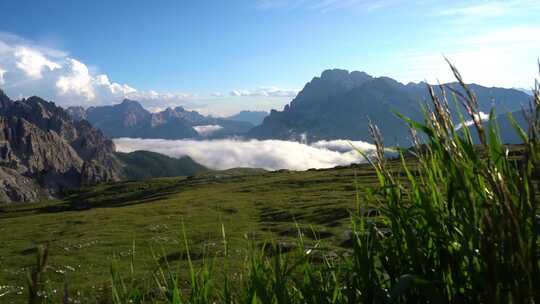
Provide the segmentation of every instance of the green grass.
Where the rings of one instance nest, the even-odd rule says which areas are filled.
[[[180,250],[181,223],[184,222],[195,255],[200,257],[204,249],[211,251],[221,240],[221,223],[230,237],[231,252],[238,253],[246,247],[245,235],[258,242],[273,239],[291,244],[296,238],[295,223],[320,231],[329,247],[342,250],[338,245],[348,239],[344,233],[349,227],[349,210],[355,210],[355,177],[362,186],[376,185],[376,174],[368,164],[354,168],[299,172],[271,172],[244,169],[211,173],[204,173],[192,178],[168,178],[103,185],[81,190],[62,201],[25,205],[4,206],[0,213],[0,285],[26,287],[25,274],[35,261],[36,245],[49,242],[49,267],[50,279],[58,292],[62,290],[64,281],[71,287],[91,294],[110,281],[109,268],[115,256],[119,259],[121,269],[127,269],[134,240],[137,250],[137,274],[143,277],[155,269],[151,250],[155,250],[161,256],[177,257]],[[23,299],[10,293],[2,299]]]

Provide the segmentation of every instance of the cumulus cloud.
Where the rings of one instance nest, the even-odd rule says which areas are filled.
[[[14,56],[17,60],[15,64],[21,70],[28,76],[33,79],[42,79],[42,72],[47,70],[52,71],[61,67],[61,65],[48,59],[40,52],[26,47],[16,47],[14,50]]]
[[[172,157],[189,156],[198,162],[210,168],[217,169],[226,169],[238,167],[245,167],[262,168],[270,170],[286,169],[295,170],[306,170],[312,168],[329,168],[341,165],[347,165],[365,161],[361,155],[345,140],[324,141],[316,142],[310,145],[298,142],[275,140],[250,140],[246,141],[232,139],[210,140],[200,141],[190,140],[140,139],[126,138],[114,139],[118,151],[129,152],[140,150],[146,150],[161,153]],[[368,143],[354,141],[352,145],[371,155],[374,151],[374,146]]]
[[[10,34],[0,33],[0,83],[8,95],[15,96],[22,96],[39,95],[45,98],[53,100],[63,106],[76,105],[83,105],[88,106],[114,103],[119,101],[123,98],[129,98],[131,94],[135,94],[153,99],[161,97],[161,95],[138,91],[130,86],[110,81],[107,75],[93,75],[89,70],[86,64],[74,58],[70,57],[67,53],[33,44],[32,42]],[[173,97],[169,95],[169,99]]]
[[[61,95],[73,94],[82,96],[88,100],[95,99],[95,94],[92,82],[96,81],[96,84],[105,85],[98,82],[96,78],[95,81],[90,75],[87,67],[82,63],[74,59],[68,58],[66,63],[70,67],[66,70],[70,72],[65,75],[60,76],[56,82],[56,87],[58,88]]]
[[[199,134],[200,135],[204,137],[208,136],[215,132],[220,130],[224,128],[223,127],[219,125],[202,125],[198,126],[195,126],[193,127]]]
[[[93,75],[87,65],[64,52],[45,48],[13,35],[0,34],[0,83],[9,96],[24,96],[37,95],[54,101],[63,106],[77,105],[92,106],[117,103],[124,98],[137,99],[150,108],[159,106],[164,107],[190,103],[186,100],[193,95],[180,93],[158,93],[154,91],[140,91],[128,85],[111,81],[106,74]]]

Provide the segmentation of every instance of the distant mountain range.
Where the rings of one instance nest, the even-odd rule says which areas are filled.
[[[213,138],[219,138],[244,134],[254,126],[250,122],[204,116],[195,111],[189,111],[181,107],[170,108],[158,113],[152,113],[143,108],[141,104],[136,101],[126,99],[121,103],[116,105],[92,107],[85,109],[81,107],[71,107],[66,110],[77,120],[85,119],[108,136],[112,138],[126,137],[176,139],[190,138],[194,139]]]
[[[261,124],[266,116],[268,116],[269,113],[265,111],[242,111],[232,116],[225,118],[231,120],[235,121],[239,121],[248,122],[256,126]]]
[[[416,120],[422,120],[421,104],[429,98],[425,83],[410,83],[405,85],[387,77],[373,77],[363,72],[349,72],[345,70],[334,69],[324,71],[320,77],[316,77],[306,85],[296,98],[281,111],[272,110],[260,126],[255,127],[247,133],[248,137],[263,139],[291,139],[296,140],[304,138],[309,141],[344,138],[355,140],[372,141],[368,132],[369,119],[379,126],[387,144],[406,146],[410,144],[408,127],[394,113],[395,111]],[[489,88],[471,83],[471,88],[477,95],[481,111],[488,113],[492,106],[496,107],[499,113],[518,110],[522,104],[528,104],[530,96],[520,90],[499,88]],[[445,85],[460,90],[454,82]],[[451,105],[454,115],[457,107]],[[435,90],[439,92],[437,85]]]
[[[202,115],[195,111],[188,111],[182,107],[170,108],[158,113],[151,113],[143,108],[138,102],[126,99],[118,105],[84,108],[76,107],[68,108],[68,112],[76,119],[86,119],[95,127],[111,138],[126,137],[176,139],[210,139],[237,136],[247,138],[315,141],[325,139],[345,139],[371,141],[367,126],[370,120],[379,126],[388,145],[397,145],[406,146],[410,144],[408,127],[395,115],[395,111],[416,120],[423,120],[421,105],[430,99],[425,83],[416,83],[402,84],[391,78],[385,77],[373,77],[363,72],[350,72],[338,69],[325,70],[320,77],[316,77],[306,84],[302,91],[281,111],[272,110],[269,114],[262,111],[244,111],[226,118],[219,118]],[[530,95],[521,90],[500,88],[490,88],[470,83],[470,87],[477,95],[481,111],[488,113],[493,105],[501,113],[519,110],[521,105],[529,103]],[[452,112],[457,121],[457,110],[464,112],[462,105],[451,104]],[[462,89],[455,83],[443,84],[459,91]],[[441,95],[439,86],[435,86],[436,93]]]

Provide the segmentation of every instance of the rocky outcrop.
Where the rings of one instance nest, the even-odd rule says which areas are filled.
[[[15,170],[8,168],[0,167],[0,202],[11,202],[16,201],[21,202],[34,201],[39,199],[40,197],[49,195],[48,193],[42,189],[38,183],[34,180],[21,174]]]
[[[84,120],[76,121],[63,109],[38,97],[32,97],[18,101],[11,101],[0,90],[0,202],[34,201],[41,197],[46,196],[52,197],[60,195],[67,189],[98,183],[98,182],[119,180],[122,175],[120,164],[114,155],[114,143]]]

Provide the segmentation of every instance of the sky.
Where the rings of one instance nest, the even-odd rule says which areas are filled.
[[[540,56],[540,1],[528,0],[487,1],[455,0],[271,0],[189,1],[171,0],[149,1],[124,1],[18,0],[0,2],[2,21],[0,25],[0,88],[13,98],[37,95],[53,101],[62,106],[81,105],[85,107],[118,103],[124,98],[139,100],[147,109],[154,111],[177,105],[218,116],[229,115],[241,110],[259,110],[280,109],[293,98],[306,83],[326,69],[333,68],[364,71],[375,76],[389,76],[403,83],[425,81],[450,81],[452,76],[442,56],[447,57],[459,67],[466,81],[489,86],[531,88],[538,73],[537,60]]]

